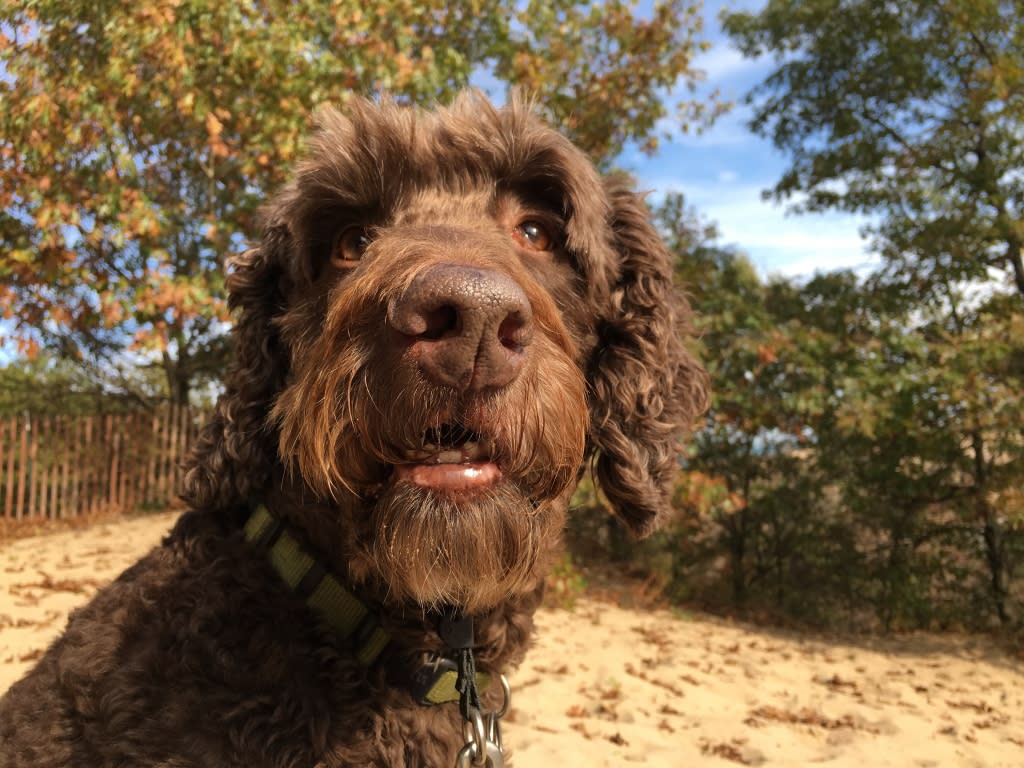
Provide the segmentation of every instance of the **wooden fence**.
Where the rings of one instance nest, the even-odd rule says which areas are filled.
[[[147,412],[85,416],[20,415],[0,419],[0,517],[15,518],[32,517],[65,518],[104,511],[164,507],[176,497],[181,477],[180,464],[200,427],[201,412],[178,406],[166,406]]]

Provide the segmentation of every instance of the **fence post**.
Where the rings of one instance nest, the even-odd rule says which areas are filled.
[[[78,505],[79,495],[79,466],[82,461],[81,451],[83,419],[73,419],[69,417],[68,426],[68,437],[65,441],[65,445],[68,468],[68,513],[73,517],[78,517],[79,509]],[[71,449],[74,444],[74,451]]]
[[[115,431],[118,437],[120,452],[120,476],[118,486],[118,505],[120,513],[129,512],[131,505],[132,444],[132,423],[131,414],[117,414],[115,418]]]
[[[174,499],[182,481],[182,465],[199,432],[192,410],[187,406],[166,404],[153,411],[75,416],[25,413],[0,419],[0,518],[22,519],[33,515],[55,520],[111,510],[130,511],[141,505],[166,504]]]
[[[58,486],[60,470],[59,454],[60,446],[59,420],[57,416],[51,415],[47,418],[49,450],[46,451],[47,473],[49,487],[46,517],[54,518],[59,516],[59,509]]]
[[[29,452],[28,475],[28,494],[27,517],[36,515],[38,468],[38,420],[30,414],[27,421],[27,431],[30,443]]]
[[[107,489],[107,508],[115,507],[118,503],[119,447],[119,435],[114,429],[114,419],[112,414],[108,414],[104,417],[105,425],[106,444],[110,453]]]
[[[173,465],[172,454],[173,450],[172,435],[172,427],[173,405],[169,403],[163,407],[161,415],[160,456],[159,466],[160,482],[160,494],[163,499],[169,498],[170,476]]]
[[[144,504],[154,504],[158,503],[155,497],[156,471],[156,465],[159,448],[158,441],[159,410],[155,408],[151,414],[149,436],[146,444],[147,450],[147,467],[145,477]]]
[[[94,421],[94,416],[87,416],[85,420],[85,437],[83,446],[84,470],[84,507],[86,513],[92,513],[94,508],[94,490],[95,474],[94,470],[96,459],[93,449]]]
[[[9,517],[14,515],[11,506],[12,495],[11,491],[12,473],[9,467],[10,459],[13,455],[14,449],[14,433],[7,421],[0,421],[0,471],[6,463],[9,469],[3,476],[4,505],[0,517]]]
[[[19,446],[17,505],[15,517],[19,519],[23,517],[25,510],[25,505],[28,459],[28,439],[29,421],[28,414],[24,414],[20,417],[21,423]]]

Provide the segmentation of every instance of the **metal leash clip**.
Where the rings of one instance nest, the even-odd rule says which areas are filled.
[[[467,742],[458,754],[454,768],[504,768],[504,759],[500,723],[500,719],[506,715],[509,710],[511,698],[510,686],[506,677],[501,674],[500,679],[504,698],[500,711],[488,713],[485,717],[478,708],[472,708],[472,720],[466,723],[464,730]]]

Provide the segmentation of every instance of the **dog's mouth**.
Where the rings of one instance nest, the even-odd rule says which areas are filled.
[[[421,449],[401,451],[401,462],[394,465],[393,480],[408,482],[426,489],[449,492],[466,492],[486,488],[501,479],[502,473],[496,462],[492,459],[493,445],[489,438],[460,425],[447,423],[426,430],[423,435]]]

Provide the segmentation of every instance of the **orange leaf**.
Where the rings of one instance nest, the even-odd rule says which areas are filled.
[[[211,139],[211,144],[218,137],[219,137],[223,130],[223,124],[212,111],[206,114],[206,128]]]

